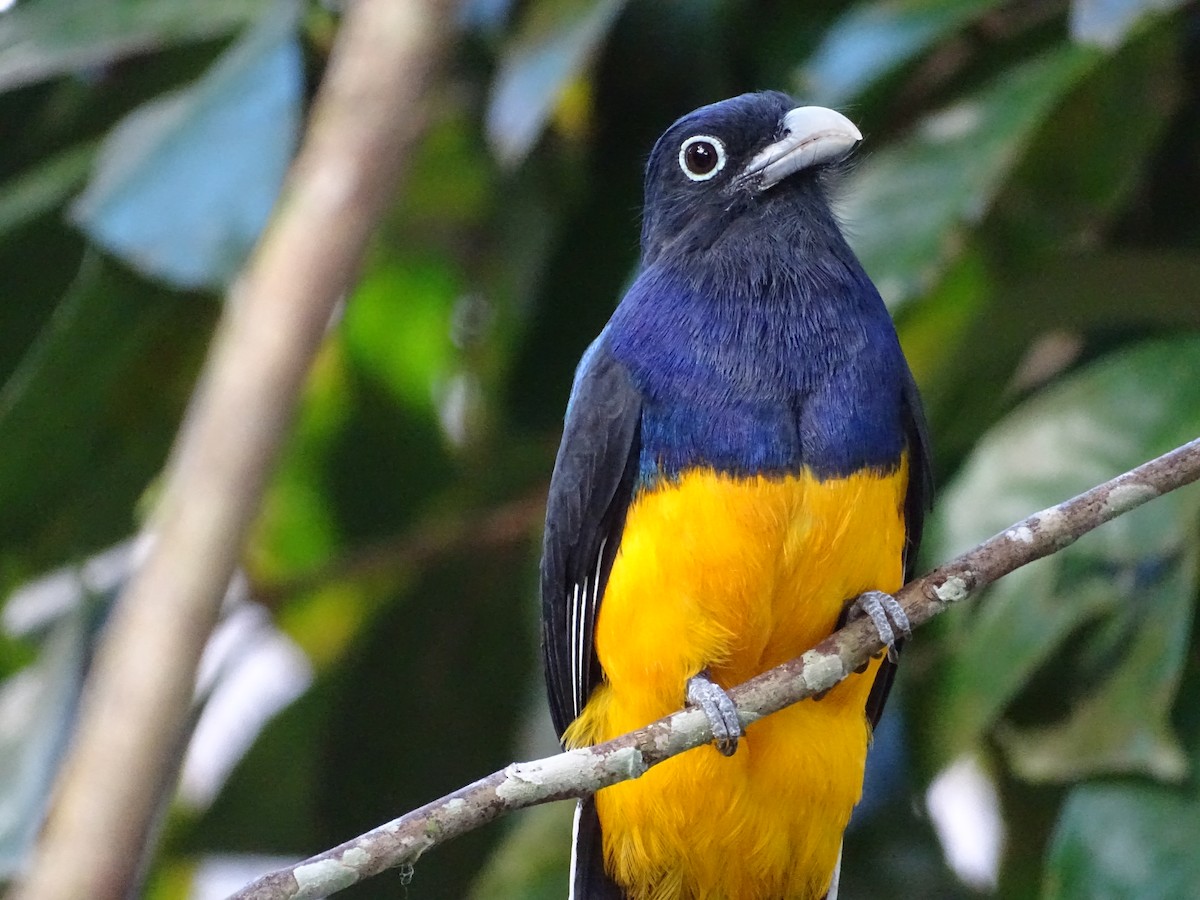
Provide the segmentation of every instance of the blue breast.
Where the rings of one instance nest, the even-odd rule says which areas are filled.
[[[641,485],[700,466],[737,476],[793,474],[806,467],[822,478],[843,477],[864,467],[887,471],[896,467],[905,442],[901,393],[905,364],[887,310],[863,272],[843,269],[763,287],[752,297],[721,296],[719,291],[700,289],[665,267],[650,267],[640,275],[608,326],[611,351],[628,366],[643,397]]]

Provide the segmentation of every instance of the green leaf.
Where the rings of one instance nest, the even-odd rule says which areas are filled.
[[[397,259],[373,268],[359,285],[347,310],[344,322],[346,348],[352,361],[383,384],[398,401],[413,409],[436,412],[437,390],[444,391],[455,354],[451,337],[454,306],[460,292],[457,275],[447,259]]]
[[[1039,272],[1051,255],[1094,245],[1144,177],[1180,99],[1174,84],[1178,71],[1182,35],[1175,29],[1160,27],[1144,33],[1108,57],[1071,91],[1039,130],[1034,143],[997,198],[988,223],[988,242],[1000,249],[1009,271]]]
[[[1085,772],[1141,772],[1164,778],[1179,777],[1182,759],[1167,722],[1186,648],[1195,584],[1195,520],[1200,494],[1195,488],[1179,490],[1112,522],[1067,549],[1000,580],[978,604],[951,617],[949,640],[953,653],[944,679],[938,718],[948,756],[975,745],[1022,691],[1036,699],[1033,708],[1045,718],[1061,718],[1063,723],[1045,731],[1024,722],[1004,726],[1015,769],[1037,778],[1070,778]],[[940,501],[931,528],[931,545],[937,558],[950,558],[1036,510],[1051,506],[1200,434],[1200,408],[1196,406],[1194,373],[1200,365],[1200,338],[1148,342],[1108,356],[1022,405],[985,436]],[[1045,711],[1047,707],[1070,704],[1076,692],[1081,698],[1073,709]]]
[[[1028,781],[1069,781],[1112,772],[1140,772],[1168,781],[1177,781],[1187,775],[1187,763],[1174,734],[1169,719],[1186,653],[1196,591],[1197,535],[1185,527],[1198,504],[1183,498],[1172,504],[1173,495],[1157,502],[1178,507],[1133,517],[1140,544],[1150,545],[1144,530],[1186,534],[1187,546],[1171,557],[1128,563],[1116,586],[1105,584],[1103,563],[1094,565],[1091,572],[1076,572],[1072,584],[1057,591],[1057,600],[1068,604],[1084,594],[1116,595],[1121,606],[1108,611],[1099,640],[1081,641],[1066,652],[1087,653],[1096,661],[1082,668],[1092,685],[1061,721],[1045,726],[1021,727],[1001,722],[996,735],[1014,770]],[[1171,546],[1172,534],[1158,534],[1160,545]]]
[[[1194,896],[1200,881],[1200,855],[1196,851],[1196,831],[1200,818],[1200,802],[1194,788],[1182,791],[1143,782],[1127,782],[1086,784],[1072,790],[1061,812],[1047,861],[1043,896],[1049,900],[1120,900],[1135,897],[1139,900],[1174,900]]]
[[[87,142],[56,155],[0,185],[0,233],[18,227],[64,203],[70,194],[85,181],[96,150],[96,144]]]
[[[128,55],[147,52],[175,43],[213,37],[234,31],[243,24],[258,19],[275,0],[210,0],[197,4],[181,3],[176,0],[92,0],[86,4],[70,0],[40,0],[19,3],[0,16],[0,91],[66,73],[108,64]]]
[[[934,44],[993,6],[999,5],[999,0],[891,0],[887,2],[861,2],[843,14],[826,33],[820,45],[798,73],[799,93],[811,102],[834,106],[843,104],[860,94],[875,81],[917,56]]]
[[[95,241],[139,270],[183,288],[220,288],[236,273],[269,217],[297,140],[303,89],[302,61],[295,33],[297,6],[288,3],[277,8],[218,60],[211,70],[192,87],[139,108],[120,123],[105,141],[94,178],[70,211],[74,221]]]
[[[1083,344],[1085,339],[1104,340],[1114,334],[1174,333],[1181,330],[1200,330],[1200,261],[1193,252],[1142,249],[1066,255],[1048,259],[1026,278],[1005,285],[977,259],[974,283],[963,284],[965,296],[953,300],[984,307],[962,333],[932,333],[914,344],[907,340],[907,326],[912,317],[925,318],[931,298],[905,308],[902,333],[916,370],[931,366],[935,371],[919,377],[939,459],[958,459],[973,446],[982,432],[1019,401],[1018,376],[1036,354],[1033,348],[1055,342]],[[977,247],[969,249],[949,270],[932,296],[934,307],[946,295],[962,265],[981,256]]]
[[[78,276],[10,377],[0,387],[0,544],[0,550],[21,549],[27,565],[43,566],[121,539],[133,526],[133,503],[162,462],[215,308],[210,303],[169,303],[170,295],[145,283],[93,253],[86,257]]]
[[[486,116],[487,133],[495,153],[504,163],[514,164],[523,159],[535,143],[560,96],[569,84],[589,63],[624,5],[626,0],[538,0],[529,8],[512,44],[505,50],[492,89]]]
[[[960,232],[980,221],[1008,172],[1028,148],[1030,140],[1067,91],[1103,57],[1098,52],[1071,46],[1063,46],[1029,62],[1013,67],[973,95],[924,120],[910,137],[868,156],[847,180],[841,215],[848,224],[853,246],[893,311],[912,296],[931,287],[962,244]]]
[[[1119,251],[1097,245],[1099,236],[1109,232],[1140,185],[1178,102],[1172,83],[1177,67],[1179,34],[1157,27],[1105,59],[1046,118],[1023,161],[1007,176],[981,228],[969,234],[921,302],[904,307],[903,324],[946,296],[945,283],[974,256],[979,275],[960,299],[957,309],[976,308],[960,333],[945,332],[917,346],[912,358],[925,372],[920,378],[940,462],[959,460],[986,427],[995,422],[1039,378],[1036,362],[1056,356],[1042,351],[1052,346],[1081,348],[1116,331],[1137,333],[1200,324],[1200,267],[1194,253],[1126,249]],[[1058,365],[1071,361],[1070,352],[1057,353]]]
[[[74,462],[88,456],[87,434],[95,428],[107,388],[136,345],[135,311],[125,304],[111,302],[106,283],[109,271],[94,254],[86,259],[74,284],[11,378],[0,387],[0,508],[5,509],[9,528],[0,529],[0,541],[18,539],[22,536],[21,521],[45,503]]]
[[[1184,0],[1072,0],[1070,12],[1070,32],[1073,39],[1079,42],[1105,48],[1115,47],[1148,16],[1160,14],[1184,5]]]

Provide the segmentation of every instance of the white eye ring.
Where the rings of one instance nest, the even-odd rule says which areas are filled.
[[[726,163],[726,154],[723,142],[718,138],[708,135],[695,135],[684,141],[680,148],[678,159],[680,168],[689,179],[695,181],[706,181],[716,176],[724,167]],[[688,164],[688,151],[694,146],[703,143],[708,144],[716,151],[716,162],[710,170],[702,172],[695,171]]]

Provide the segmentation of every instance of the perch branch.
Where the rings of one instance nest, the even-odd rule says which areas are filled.
[[[393,867],[413,864],[424,851],[514,810],[560,799],[584,797],[601,788],[637,776],[664,759],[713,740],[707,718],[701,710],[686,709],[609,742],[526,763],[517,763],[329,850],[294,865],[263,876],[231,896],[230,900],[285,900],[323,897]],[[1088,531],[1156,497],[1200,479],[1200,442],[1199,438],[1057,506],[1038,512],[902,588],[896,595],[914,628],[1013,570],[1065,548]],[[745,725],[784,707],[829,689],[884,648],[870,620],[865,617],[842,628],[812,650],[731,690]]]

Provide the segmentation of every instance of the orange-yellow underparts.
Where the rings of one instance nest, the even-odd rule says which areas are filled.
[[[894,472],[862,471],[845,478],[820,480],[809,473],[786,477],[737,479],[700,469],[641,493],[631,506],[596,624],[596,651],[607,678],[565,735],[571,747],[600,742],[644,725],[683,707],[686,679],[707,668],[717,683],[729,688],[807,650],[831,633],[846,601],[869,589],[894,592],[901,584],[907,466],[903,459]],[[818,701],[804,701],[750,725],[735,755],[726,759],[712,746],[690,751],[656,766],[640,778],[601,790],[596,797],[608,870],[634,900],[740,900],[822,897],[829,886],[847,819],[860,796],[869,731],[863,708],[880,662],[874,661],[863,674],[853,675]]]

